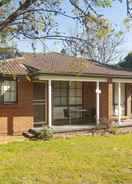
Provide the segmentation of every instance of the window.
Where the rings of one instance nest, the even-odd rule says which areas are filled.
[[[53,113],[54,120],[59,120],[59,121],[63,120],[67,120],[68,118],[69,117],[65,116],[65,110],[67,113],[68,107],[68,92],[69,84],[68,82],[58,81],[54,81],[53,84],[53,102],[54,106]]]
[[[83,107],[82,106],[82,83],[80,82],[72,82],[70,83],[69,92],[69,101],[70,109],[73,110],[71,114],[71,119],[77,119],[81,118],[82,114],[82,113],[78,111],[77,112],[75,111],[74,113],[74,109],[79,108]]]
[[[83,113],[81,113],[77,111],[74,112],[74,109],[81,108],[82,106],[82,83],[80,82],[76,82],[58,81],[54,81],[53,84],[53,101],[54,105],[53,114],[54,119],[57,120],[65,119],[68,120],[70,115],[71,119],[80,118],[82,114]]]
[[[82,105],[82,83],[78,82],[71,82],[70,87],[69,94],[70,92],[69,99],[70,97],[69,101],[70,105]]]
[[[0,81],[0,103],[2,104],[15,103],[16,101],[16,81],[10,80],[2,80],[4,81]]]
[[[58,82],[54,82],[53,85],[53,95],[54,99],[53,97],[54,103],[54,105],[57,106],[66,106],[68,102],[68,84],[67,82],[57,81]]]
[[[71,105],[82,105],[82,83],[78,82],[71,82],[69,86],[69,83],[67,82],[58,81],[53,83],[53,95],[54,105],[57,106],[63,106],[68,105],[68,103]]]
[[[118,109],[119,111],[118,106],[118,83],[115,83],[113,87],[113,115],[117,116],[118,114]],[[125,115],[126,113],[126,95],[125,84],[122,83],[121,86],[121,115]]]

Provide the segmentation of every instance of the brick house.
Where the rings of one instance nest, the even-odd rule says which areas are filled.
[[[27,54],[20,57],[8,60],[0,63],[0,135],[8,134],[13,135],[19,135],[33,127],[42,127],[43,125],[47,125],[56,129],[63,127],[63,130],[68,130],[76,128],[80,129],[85,128],[94,127],[104,120],[116,122],[122,126],[132,124],[132,97],[132,71],[119,70],[103,65],[96,63],[95,61],[78,58],[56,53],[49,53],[47,54]]]

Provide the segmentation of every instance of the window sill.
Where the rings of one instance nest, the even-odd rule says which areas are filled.
[[[7,103],[9,104],[0,104],[0,108],[18,108],[20,105],[16,103],[14,105],[13,103],[11,104]]]
[[[122,119],[128,119],[128,116],[122,115],[124,116],[121,116]],[[112,120],[113,119],[117,120],[118,118],[118,116],[112,116]]]

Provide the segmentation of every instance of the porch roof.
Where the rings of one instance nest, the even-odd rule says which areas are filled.
[[[24,75],[29,73],[33,75],[48,74],[53,75],[51,74],[68,75],[76,75],[78,74],[82,76],[94,76],[111,77],[128,78],[132,79],[132,73],[131,71],[114,69],[108,66],[100,64],[92,60],[85,59],[80,57],[80,58],[58,53],[48,53],[44,54],[24,54],[23,57],[18,58],[10,59],[4,64],[6,65],[1,65],[0,69],[0,73],[9,74],[13,74],[20,75],[18,74]]]

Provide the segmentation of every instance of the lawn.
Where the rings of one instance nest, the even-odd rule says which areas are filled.
[[[101,136],[78,136],[67,139],[57,139],[51,140],[47,142],[39,141],[28,141],[16,142],[0,145],[0,184],[132,184],[132,134],[126,134],[128,135],[112,136],[105,137]]]

